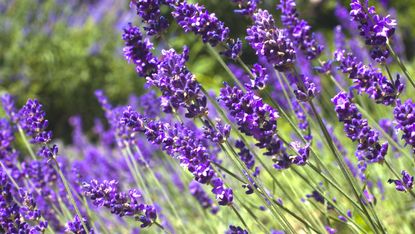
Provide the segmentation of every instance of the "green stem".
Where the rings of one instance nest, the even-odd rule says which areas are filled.
[[[235,213],[241,221],[248,232],[248,233],[252,233],[249,228],[249,226],[248,226],[243,218],[235,207],[236,206],[232,205],[230,206]]]
[[[59,164],[55,157],[51,158],[54,162],[56,167],[56,171],[57,171],[64,185],[66,191],[69,197],[70,203],[71,201],[73,208],[74,206],[75,211],[79,218],[86,233],[89,233],[89,231],[84,221],[83,220],[83,216],[82,216],[78,207],[74,199],[72,192],[69,188],[69,185],[63,173],[60,168]]]
[[[415,83],[408,71],[406,67],[399,57],[395,52],[389,42],[388,40],[387,45],[387,47],[391,53],[394,58],[397,62],[399,66],[413,87],[414,89],[415,87]]]
[[[23,130],[19,125],[17,125],[18,131],[26,147],[29,152],[29,153],[33,160],[36,160],[36,157],[31,147],[30,146],[29,142],[28,142]]]

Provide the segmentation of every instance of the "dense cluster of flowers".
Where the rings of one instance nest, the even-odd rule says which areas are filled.
[[[279,116],[278,112],[268,105],[263,103],[262,99],[250,91],[246,93],[236,87],[231,87],[225,83],[225,87],[221,89],[221,93],[219,99],[224,102],[230,113],[235,119],[239,127],[240,131],[249,136],[253,136],[257,141],[256,145],[260,148],[266,149],[265,155],[272,156],[274,163],[274,167],[277,169],[286,169],[293,163],[303,165],[303,160],[298,161],[294,159],[298,157],[289,157],[283,142],[281,140],[277,134],[277,120]],[[303,155],[307,159],[309,154]]]
[[[101,207],[105,207],[110,209],[111,213],[115,214],[121,217],[126,216],[131,216],[138,220],[142,223],[140,227],[146,227],[152,224],[156,220],[157,216],[156,210],[153,206],[142,203],[142,197],[141,193],[134,189],[129,190],[128,193],[119,191],[118,181],[114,180],[109,181],[105,180],[102,182],[98,182],[97,180],[93,180],[89,183],[85,181],[82,186],[84,191],[84,195],[92,200],[94,205]]]
[[[223,22],[222,22],[216,17],[214,13],[209,13],[204,7],[197,4],[193,4],[183,1],[175,5],[172,14],[175,19],[179,25],[183,28],[185,32],[192,32],[196,34],[201,36],[204,43],[208,43],[215,47],[219,42],[223,42],[228,39],[229,33],[229,28],[225,26]]]
[[[307,59],[312,60],[320,55],[324,48],[316,39],[314,35],[311,30],[311,26],[304,20],[298,18],[298,13],[296,9],[296,5],[295,0],[281,0],[279,5],[277,7],[281,12],[281,21],[284,26],[288,30],[288,34],[294,43],[294,46],[299,48],[305,55]]]
[[[344,122],[344,130],[347,136],[353,141],[357,141],[358,143],[356,155],[359,160],[368,162],[369,163],[383,162],[385,158],[388,148],[388,143],[379,144],[379,134],[369,126],[367,120],[362,118],[362,116],[356,106],[351,100],[351,98],[348,94],[344,92],[339,92],[332,100],[335,106],[335,110],[337,114],[339,121]]]
[[[367,93],[369,97],[376,101],[376,103],[380,103],[386,105],[393,105],[404,88],[404,84],[400,80],[400,76],[398,75],[396,80],[392,82],[387,78],[383,75],[379,69],[374,67],[365,65],[355,57],[352,53],[348,53],[344,50],[339,50],[335,52],[335,60],[339,62],[339,66],[338,69],[344,73],[349,75],[347,76],[356,84],[351,88],[356,89],[358,93]]]
[[[124,29],[124,33],[122,37],[125,43],[125,46],[123,50],[125,58],[130,62],[134,63],[137,71],[138,75],[145,77],[150,74],[156,68],[157,62],[157,58],[153,56],[151,50],[153,49],[153,45],[147,38],[143,38],[139,28],[129,23],[127,27]]]
[[[390,53],[387,47],[388,40],[391,38],[395,31],[396,21],[388,16],[384,17],[376,13],[374,6],[369,7],[367,2],[369,1],[365,0],[362,4],[360,0],[352,0],[350,4],[351,9],[350,14],[351,18],[359,25],[358,28],[361,36],[365,39],[365,43],[370,46],[370,54],[373,59],[378,62],[384,62],[388,58]]]
[[[258,11],[253,14],[254,23],[251,27],[247,29],[247,34],[246,39],[249,44],[255,51],[257,55],[266,57],[269,63],[273,65],[277,70],[281,71],[285,71],[289,69],[293,64],[295,60],[295,51],[293,47],[293,43],[289,40],[286,34],[285,30],[279,29],[276,27],[275,22],[271,14],[266,10],[259,9]]]
[[[40,220],[41,216],[40,212],[37,208],[34,200],[32,195],[26,191],[20,190],[19,192],[21,200],[22,200],[21,205],[16,202],[17,197],[13,190],[14,189],[9,179],[4,171],[0,169],[0,230],[2,230],[6,233],[40,233],[44,231],[48,225],[48,223]]]
[[[201,88],[194,75],[186,68],[185,63],[187,62],[189,50],[186,46],[183,50],[182,54],[178,54],[175,50],[171,49],[162,51],[162,56],[157,66],[157,72],[147,79],[149,84],[154,85],[161,90],[163,97],[169,102],[163,104],[163,110],[168,113],[171,113],[181,107],[185,108],[187,110],[186,117],[193,118],[207,114],[207,99],[201,92]]]
[[[402,131],[403,134],[401,138],[405,140],[406,144],[410,145],[414,151],[415,153],[415,104],[411,101],[413,100],[408,99],[405,103],[402,104],[401,101],[398,101],[397,105],[394,110],[394,115],[396,123],[396,128]]]
[[[165,152],[179,160],[181,165],[194,175],[196,181],[203,184],[209,184],[213,187],[212,192],[216,195],[219,205],[227,205],[232,203],[233,197],[232,189],[225,187],[222,180],[216,174],[211,165],[211,158],[207,150],[191,129],[179,124],[172,125],[156,121],[146,120],[144,130],[142,123],[144,122],[136,118],[139,114],[132,114],[130,109],[127,109],[120,120],[120,124],[128,124],[130,128],[138,129],[145,134],[149,142],[160,145]]]

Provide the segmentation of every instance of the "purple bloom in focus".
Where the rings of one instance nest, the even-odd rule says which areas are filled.
[[[32,138],[30,142],[36,144],[47,143],[51,141],[52,133],[51,131],[47,131],[46,129],[48,126],[48,120],[44,117],[46,117],[46,113],[44,112],[43,107],[36,99],[29,99],[25,105],[19,110],[18,115],[18,121],[19,125],[26,133],[26,134]]]
[[[256,64],[253,65],[251,69],[252,74],[255,76],[253,80],[251,80],[251,84],[248,84],[246,85],[248,89],[255,90],[261,90],[265,88],[268,81],[268,74],[265,68],[261,65],[256,63]]]
[[[390,18],[390,14],[385,17],[378,15],[373,6],[369,7],[368,4],[368,0],[364,0],[364,4],[359,0],[352,0],[350,4],[351,8],[350,15],[352,20],[359,24],[358,28],[360,35],[364,38],[367,45],[371,46],[370,50],[370,54],[373,59],[378,62],[384,62],[388,58],[390,53],[386,46],[389,39],[394,34],[396,25],[396,21]]]
[[[298,12],[297,12],[295,0],[280,0],[280,3],[277,7],[277,9],[281,10],[281,19],[283,26],[287,28],[288,33],[294,44],[294,46],[299,48],[304,54],[308,60],[312,60],[320,55],[324,48],[316,39],[314,33],[312,33],[311,28],[307,21],[298,18]]]
[[[411,146],[414,152],[415,152],[415,103],[411,102],[413,101],[409,99],[403,104],[399,101],[398,100],[397,105],[394,109],[394,115],[396,124],[396,128],[402,132],[402,139],[404,139],[406,143],[406,144]]]
[[[174,10],[172,13],[172,15],[180,26],[184,29],[185,32],[192,32],[196,34],[201,36],[204,43],[208,43],[213,46],[216,46],[218,43],[223,42],[228,39],[229,32],[229,28],[225,26],[223,22],[222,22],[216,17],[214,13],[210,13],[206,10],[204,6],[200,6],[197,4],[193,4],[183,1],[173,6]]]
[[[166,50],[162,50],[162,56],[157,67],[157,71],[151,77],[147,78],[148,83],[159,88],[163,96],[170,106],[176,110],[180,107],[185,108],[188,112],[184,115],[188,118],[195,118],[207,114],[207,99],[201,92],[201,87],[196,78],[187,68],[185,64],[188,59],[188,55],[189,51],[187,47],[184,47],[182,54],[178,54],[174,49]]]
[[[308,77],[303,75],[293,75],[297,77],[294,78],[292,77],[288,79],[296,79],[297,81],[297,89],[293,91],[295,95],[297,100],[301,102],[307,102],[311,100],[317,95],[319,91],[316,86],[314,82]],[[289,76],[293,76],[291,73]]]
[[[366,119],[363,119],[356,106],[352,101],[350,96],[344,92],[339,92],[332,100],[335,106],[335,110],[337,114],[339,121],[344,123],[344,130],[349,138],[353,141],[357,141],[358,145],[356,153],[357,158],[361,161],[367,161],[368,163],[383,162],[384,158],[386,155],[388,148],[388,143],[380,144],[379,141],[379,136],[378,132],[370,128]]]
[[[232,203],[233,199],[233,192],[231,188],[226,188],[222,180],[216,176],[215,172],[211,166],[211,157],[207,149],[203,144],[194,131],[182,125],[177,124],[173,125],[156,121],[148,120],[144,121],[146,125],[144,131],[148,141],[154,144],[161,145],[163,151],[164,151],[171,156],[179,160],[181,165],[194,175],[196,181],[203,184],[209,184],[213,187],[212,192],[216,195],[219,205],[228,205]]]
[[[145,77],[150,74],[155,70],[157,63],[157,58],[153,56],[151,52],[153,45],[148,39],[144,39],[141,33],[139,28],[129,23],[127,27],[124,30],[124,34],[121,36],[125,43],[125,47],[123,49],[124,55],[127,61],[135,63],[136,69],[139,76]]]
[[[400,76],[398,75],[396,80],[392,83],[382,74],[380,70],[371,66],[365,65],[361,62],[351,53],[347,53],[343,50],[337,50],[335,53],[335,60],[340,63],[338,69],[349,76],[355,84],[352,88],[356,90],[360,94],[363,92],[367,93],[376,103],[381,103],[385,105],[393,105],[396,101],[398,97],[403,90],[404,86],[400,80]]]
[[[279,29],[275,26],[275,22],[272,16],[268,12],[267,10],[263,10],[259,9],[253,16],[254,23],[251,27],[247,29],[247,34],[246,39],[250,45],[255,51],[258,56],[264,56],[270,64],[272,64],[277,70],[281,71],[285,71],[290,69],[293,64],[295,60],[295,53],[292,42],[288,38],[285,31]]]
[[[94,205],[99,207],[103,206],[110,209],[111,213],[118,215],[120,217],[127,216],[131,216],[138,220],[143,224],[139,225],[143,228],[149,226],[157,219],[157,215],[154,207],[150,205],[142,204],[142,195],[137,190],[133,189],[129,190],[128,193],[119,191],[118,181],[114,180],[109,181],[105,179],[101,184],[96,180],[91,180],[91,183],[84,182],[82,186],[84,193],[84,195],[92,200]]]
[[[400,180],[396,180],[390,179],[389,178],[388,183],[394,183],[397,191],[401,191],[406,192],[404,191],[412,190],[413,187],[414,177],[410,175],[407,171],[403,170],[402,169],[401,175],[402,173],[402,179]]]
[[[292,162],[290,161],[287,153],[282,141],[279,138],[276,133],[277,127],[277,120],[279,117],[278,112],[268,105],[264,103],[261,98],[257,96],[251,91],[245,93],[236,87],[231,87],[225,83],[225,87],[221,88],[221,92],[219,99],[224,102],[225,106],[229,109],[230,113],[235,119],[238,125],[240,131],[249,136],[253,136],[257,141],[256,145],[260,148],[266,149],[265,155],[272,156],[275,163],[274,167],[278,169],[285,169],[289,167]]]

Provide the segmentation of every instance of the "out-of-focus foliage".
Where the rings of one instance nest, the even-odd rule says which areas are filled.
[[[125,100],[130,92],[140,92],[142,80],[136,78],[134,70],[122,58],[122,49],[121,32],[122,24],[128,16],[124,14],[126,6],[117,1],[61,1],[48,0],[44,1],[6,1],[0,4],[0,81],[1,87],[18,96],[20,102],[24,102],[29,97],[38,97],[47,106],[48,116],[53,126],[67,126],[67,120],[69,116],[79,113],[85,117],[87,126],[92,123],[91,114],[100,110],[92,92],[97,89],[105,89],[114,100]],[[53,128],[56,135],[61,136],[68,128]]]

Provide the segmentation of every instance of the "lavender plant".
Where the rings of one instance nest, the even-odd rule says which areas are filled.
[[[131,94],[129,103],[114,105],[103,90],[96,90],[95,95],[106,119],[96,119],[93,132],[84,132],[81,117],[75,116],[68,121],[73,128],[72,144],[66,145],[53,138],[44,106],[35,99],[30,99],[19,109],[10,94],[4,94],[1,99],[4,115],[0,120],[0,231],[6,233],[136,233],[142,230],[149,233],[380,233],[412,233],[414,212],[410,205],[414,199],[415,106],[409,94],[412,87],[403,85],[413,81],[406,67],[393,50],[393,35],[398,24],[390,15],[384,17],[365,1],[352,0],[348,10],[339,4],[335,12],[348,34],[343,34],[341,26],[335,28],[335,48],[324,46],[310,23],[303,19],[294,0],[281,0],[274,9],[264,10],[260,1],[232,1],[235,15],[250,21],[243,40],[232,37],[232,30],[216,15],[199,3],[167,0],[133,0],[129,3],[142,24],[135,26],[128,22],[120,36],[124,42],[123,55],[141,79],[145,80],[147,92],[139,97]],[[207,90],[206,85],[192,69],[191,61],[198,60],[187,45],[172,47],[168,32],[171,27],[182,28],[175,33],[188,33],[205,45],[215,61],[222,65],[229,77],[224,78],[220,90]],[[247,44],[257,57],[255,61],[246,64],[243,51]],[[391,75],[398,68],[402,69],[407,79]],[[280,21],[272,17],[278,10],[281,15]],[[364,45],[360,52],[355,45]]]

